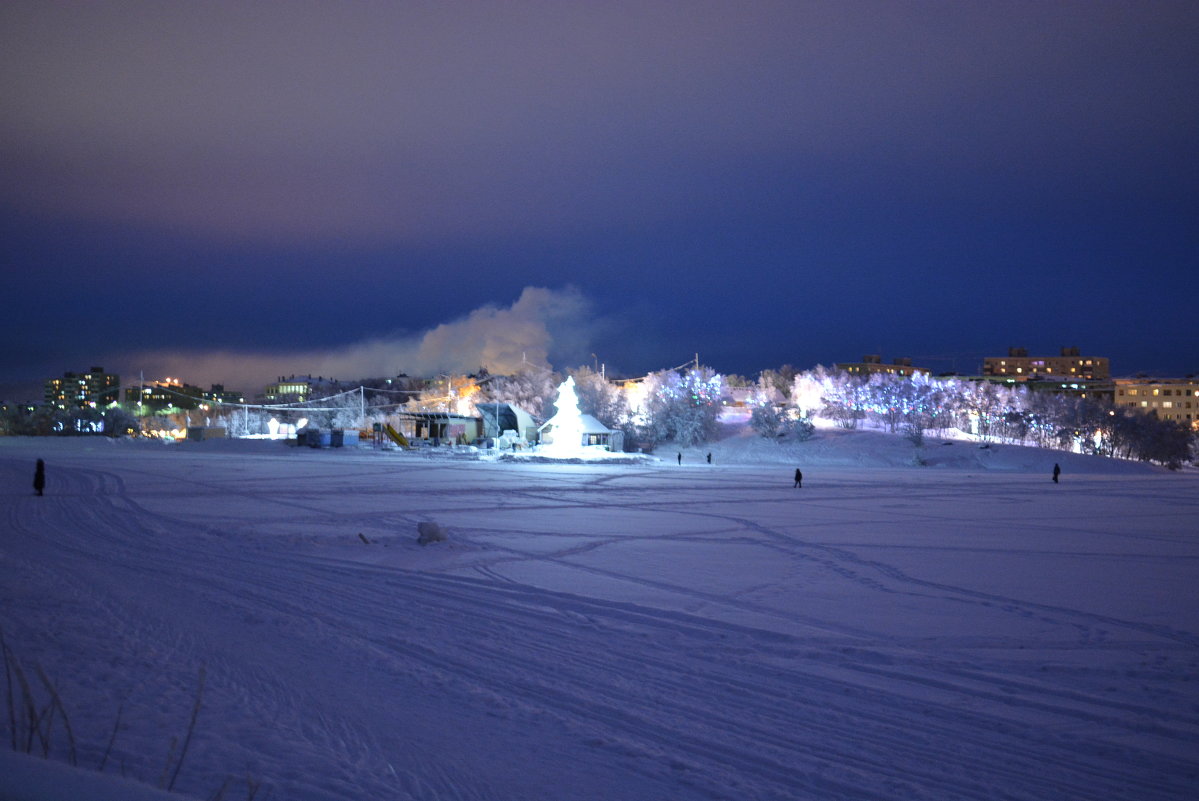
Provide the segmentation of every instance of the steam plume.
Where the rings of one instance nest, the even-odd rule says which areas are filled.
[[[526,287],[511,306],[485,305],[456,320],[439,325],[423,333],[407,337],[377,338],[337,348],[289,353],[245,353],[225,351],[178,352],[153,351],[107,358],[108,362],[119,365],[126,384],[130,376],[144,371],[147,380],[173,376],[198,386],[217,382],[252,394],[279,375],[317,375],[347,380],[405,373],[422,377],[443,372],[466,373],[484,367],[492,373],[511,373],[528,366],[539,368],[583,362],[594,321],[590,305],[580,291],[572,286],[560,289]]]

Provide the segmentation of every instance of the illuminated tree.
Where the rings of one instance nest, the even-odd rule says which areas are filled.
[[[776,370],[772,369],[763,370],[759,377],[759,384],[771,387],[781,394],[784,399],[790,398],[795,379],[798,372],[791,364],[786,364]]]
[[[775,438],[779,435],[782,425],[782,419],[773,404],[765,403],[760,405],[755,405],[751,413],[750,424],[751,428],[764,438]]]
[[[989,381],[974,382],[964,388],[961,398],[961,410],[964,418],[959,427],[977,435],[982,442],[990,442],[995,436],[1004,414],[1009,410],[1008,397],[1009,391]]]
[[[866,380],[843,372],[838,371],[828,374],[822,398],[824,405],[821,413],[830,419],[834,420],[839,427],[847,429],[856,429],[860,421],[865,418],[869,400],[869,389]]]
[[[582,413],[594,416],[599,422],[612,429],[622,429],[630,423],[628,403],[625,395],[618,386],[608,381],[600,374],[588,367],[583,366],[570,371],[575,380],[579,409]]]
[[[479,401],[506,403],[522,408],[541,421],[549,419],[554,414],[553,405],[561,379],[558,375],[548,370],[530,369],[508,376],[493,376],[481,386]]]
[[[674,371],[664,371],[648,375],[643,383],[646,394],[645,406],[636,429],[637,438],[645,444],[652,446],[667,440],[673,440],[681,446],[690,446],[710,440],[715,436],[720,405],[724,391],[722,377],[705,367],[682,374]]]
[[[800,416],[805,418],[817,416],[825,406],[824,397],[833,380],[833,372],[821,365],[817,366],[811,370],[798,374],[793,382],[790,394],[791,401]]]

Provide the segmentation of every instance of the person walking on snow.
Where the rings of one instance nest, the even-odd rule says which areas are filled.
[[[45,468],[43,459],[38,459],[36,463],[35,473],[33,481],[33,488],[38,496],[43,496],[43,492],[45,484]]]
[[[682,455],[680,451],[677,455],[677,460],[679,465],[681,465]]]
[[[712,455],[709,451],[709,453],[707,453],[707,463],[710,464],[712,463]]]
[[[794,476],[794,483],[793,488],[802,488],[802,471],[798,468],[796,468]]]
[[[1055,463],[1052,474],[1052,479],[1054,483],[1059,483],[1059,478],[1061,471],[1060,464]]]

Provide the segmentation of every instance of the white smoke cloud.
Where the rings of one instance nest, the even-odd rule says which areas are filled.
[[[588,300],[574,287],[555,289],[527,286],[513,305],[502,307],[490,304],[471,311],[468,315],[413,336],[373,339],[337,348],[286,353],[246,353],[226,351],[179,352],[153,351],[108,357],[108,363],[119,364],[124,383],[131,383],[131,377],[143,372],[147,381],[171,377],[202,386],[217,382],[252,395],[279,376],[311,374],[343,380],[396,375],[399,371],[415,376],[473,372],[482,367],[494,373],[511,373],[528,364],[535,367],[568,366],[585,362],[589,340],[596,323]]]

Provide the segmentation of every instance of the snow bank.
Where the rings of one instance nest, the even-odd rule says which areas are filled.
[[[63,763],[0,748],[0,797],[7,801],[112,801],[187,801],[187,796],[167,792],[117,776],[99,773],[85,768],[72,767]]]
[[[821,427],[811,439],[803,442],[765,439],[743,425],[725,427],[720,441],[681,450],[666,442],[657,453],[667,459],[682,450],[685,464],[706,463],[706,454],[710,452],[716,464],[749,466],[775,464],[808,467],[859,467],[1039,473],[1049,474],[1054,463],[1060,463],[1065,474],[1140,474],[1162,472],[1166,469],[1144,463],[1085,455],[1043,448],[991,443],[984,446],[960,435],[953,438],[926,437],[924,446],[917,447],[902,436],[874,430],[848,430],[831,427]],[[916,456],[925,464],[916,465]]]

